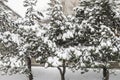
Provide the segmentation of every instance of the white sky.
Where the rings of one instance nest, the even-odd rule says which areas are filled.
[[[17,13],[23,17],[24,17],[26,9],[23,5],[23,1],[25,0],[8,0],[8,2],[6,4]],[[48,4],[49,0],[38,0],[37,4],[35,8],[40,11],[43,12],[48,8],[47,2]]]

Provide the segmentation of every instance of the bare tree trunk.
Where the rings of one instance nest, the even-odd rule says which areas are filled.
[[[57,67],[59,71],[61,76],[61,80],[65,80],[65,75],[66,71],[65,60],[63,60],[63,63],[62,68],[58,67]]]
[[[30,57],[27,57],[27,62],[28,70],[30,71],[29,76],[28,75],[29,80],[33,80],[33,76],[31,66],[31,61]]]
[[[103,67],[103,80],[109,80],[109,70],[105,67]]]

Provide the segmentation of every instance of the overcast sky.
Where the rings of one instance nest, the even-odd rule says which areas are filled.
[[[25,0],[8,0],[8,4],[7,2],[6,4],[17,13],[23,17],[24,17],[26,9],[23,5],[23,1]],[[35,8],[40,11],[44,12],[48,7],[47,2],[48,4],[49,0],[38,0],[38,2]]]

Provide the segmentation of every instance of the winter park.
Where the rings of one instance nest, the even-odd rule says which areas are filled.
[[[0,80],[120,80],[120,0],[0,0]]]

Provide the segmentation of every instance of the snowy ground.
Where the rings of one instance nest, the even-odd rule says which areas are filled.
[[[60,76],[58,70],[54,68],[47,68],[47,69],[40,67],[33,67],[33,70],[34,80],[60,80]],[[67,80],[102,80],[102,76],[100,71],[100,73],[94,72],[92,71],[94,70],[91,70],[88,72],[84,74],[81,74],[80,70],[75,72],[74,73],[69,70],[67,70],[66,79]],[[27,80],[26,76],[25,75],[21,75],[17,74],[16,75],[8,76],[9,75],[5,76],[7,75],[1,76],[0,75],[0,80]],[[116,75],[114,74],[110,74],[110,80],[120,80],[120,70],[116,70]]]

